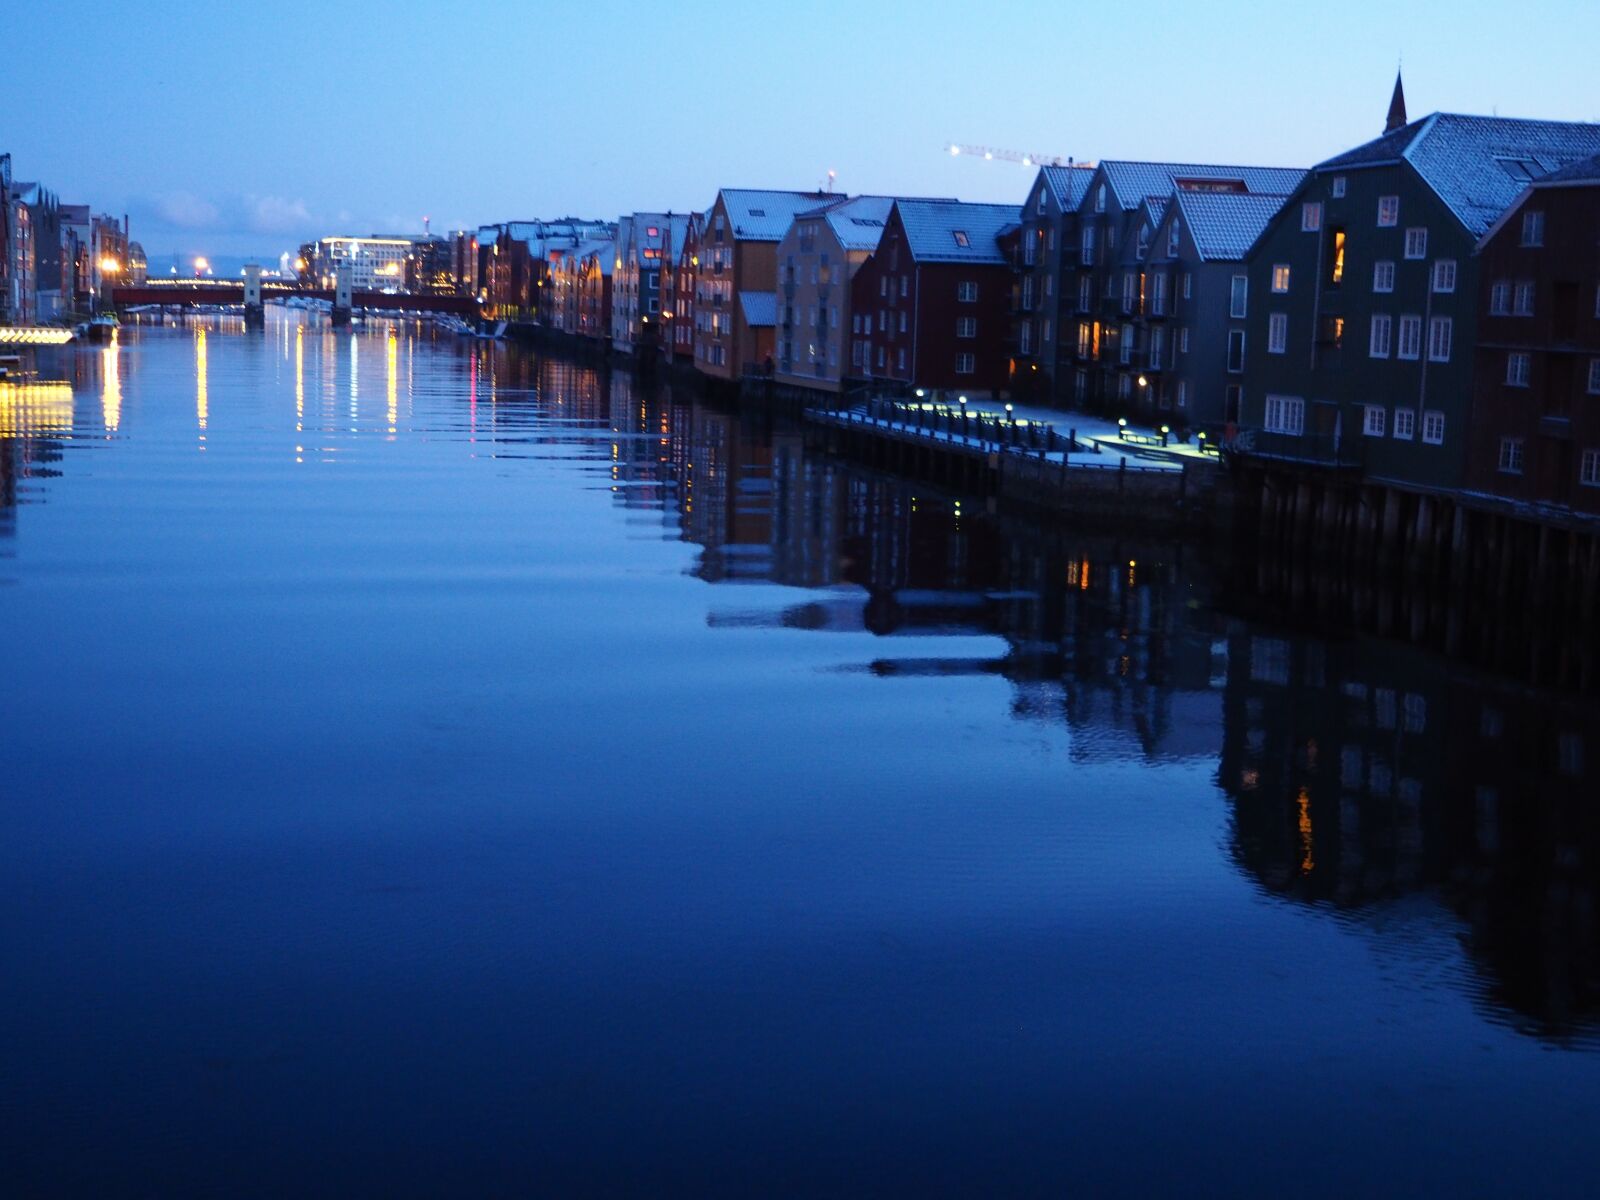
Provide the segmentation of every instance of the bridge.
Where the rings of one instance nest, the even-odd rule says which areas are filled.
[[[110,288],[111,306],[118,310],[147,305],[169,307],[242,306],[246,305],[246,281],[196,280],[153,280],[141,285],[115,285]],[[454,314],[471,320],[479,315],[479,303],[469,296],[410,294],[363,291],[351,291],[350,307],[356,309]],[[336,291],[261,279],[259,285],[262,302],[282,301],[295,296],[335,303]]]

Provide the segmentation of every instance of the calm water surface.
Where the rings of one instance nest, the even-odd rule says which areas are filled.
[[[1226,615],[1207,548],[1030,524],[823,457],[799,435],[612,375],[396,324],[339,334],[274,314],[264,335],[225,321],[124,331],[120,347],[47,356],[38,383],[0,386],[1,930],[0,1170],[23,1195],[1068,1194],[1074,1191],[1541,1194],[1594,1187],[1600,1110],[1600,726],[1591,710],[1383,642],[1319,638]]]

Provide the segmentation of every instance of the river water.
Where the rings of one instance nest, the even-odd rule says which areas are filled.
[[[1226,569],[1204,543],[1149,540],[1023,519],[827,458],[794,429],[506,345],[472,344],[401,322],[339,332],[275,312],[263,334],[222,318],[124,330],[117,347],[46,353],[36,382],[0,384],[1,926],[0,1158],[13,1195],[1029,1194],[1294,1191],[1304,1194],[1537,1194],[1591,1187],[1600,1169],[1600,725],[1592,709],[1401,646],[1229,615]]]

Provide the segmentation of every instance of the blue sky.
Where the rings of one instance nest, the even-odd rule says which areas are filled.
[[[1018,166],[953,159],[940,148],[950,140],[1061,155],[1306,165],[1379,133],[1400,55],[1412,116],[1443,110],[1600,120],[1599,3],[1561,0],[1532,4],[1350,2],[1320,9],[1245,0],[1121,7],[1058,3],[821,3],[714,8],[614,3],[338,3],[122,0],[86,19],[51,4],[6,5],[6,93],[0,101],[0,151],[11,150],[18,178],[44,180],[66,199],[129,215],[153,259],[169,253],[274,254],[313,234],[419,229],[426,213],[438,229],[518,217],[706,206],[719,186],[814,187],[832,167],[841,190],[1020,201],[1031,173]]]

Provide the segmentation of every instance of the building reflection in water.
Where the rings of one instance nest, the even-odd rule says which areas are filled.
[[[1600,1011],[1600,819],[1594,755],[1600,744],[1600,722],[1586,704],[1474,675],[1424,653],[1364,639],[1341,644],[1262,630],[1239,622],[1229,630],[1231,669],[1225,693],[1225,737],[1217,773],[1234,807],[1232,852],[1240,867],[1272,894],[1376,923],[1390,901],[1422,895],[1435,900],[1461,921],[1463,947],[1478,971],[1485,1008],[1545,1037],[1594,1037]]]
[[[739,417],[667,389],[642,389],[620,372],[599,388],[592,372],[559,365],[538,377],[548,413],[610,429],[616,501],[635,510],[659,509],[700,552],[694,573],[712,583],[775,582],[814,593],[773,610],[721,596],[712,605],[713,624],[874,632],[886,647],[866,668],[883,675],[971,672],[1006,678],[1018,720],[1061,722],[1070,730],[1073,757],[1213,763],[1232,812],[1229,852],[1240,869],[1270,895],[1306,904],[1392,940],[1409,936],[1383,917],[1396,902],[1431,904],[1443,926],[1460,932],[1469,990],[1486,1015],[1555,1041],[1588,1040],[1600,1015],[1600,931],[1596,911],[1600,832],[1594,804],[1600,721],[1582,702],[1487,680],[1430,653],[1368,638],[1341,643],[1286,634],[1218,612],[1212,566],[1203,552],[1178,542],[1121,537],[1013,518],[827,457],[793,427]],[[1003,639],[1003,653],[961,658],[918,655],[915,637],[974,633]]]

